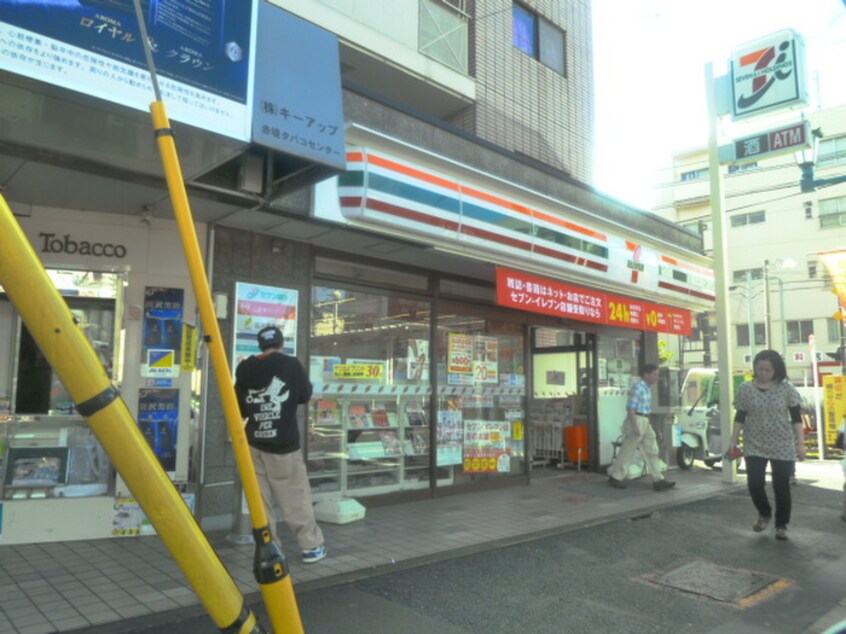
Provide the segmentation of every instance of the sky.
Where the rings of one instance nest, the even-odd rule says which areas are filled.
[[[596,120],[595,187],[624,202],[649,211],[654,205],[654,186],[671,165],[672,153],[707,146],[709,125],[705,97],[705,64],[711,61],[716,76],[728,74],[728,62],[734,48],[788,27],[794,29],[805,39],[810,99],[806,112],[846,103],[846,0],[592,0]],[[774,127],[765,123],[752,124],[743,135]]]

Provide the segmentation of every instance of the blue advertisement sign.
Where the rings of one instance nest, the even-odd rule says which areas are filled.
[[[259,4],[256,40],[256,61],[252,127],[252,141],[258,144],[342,170],[346,167],[344,123],[340,71],[338,38],[333,34],[268,3]]]
[[[145,287],[141,375],[150,378],[174,378],[179,376],[181,362],[183,321],[184,290],[179,288]]]
[[[17,0],[0,0],[0,68],[144,111],[154,99],[133,0],[43,0],[28,2]],[[253,10],[254,0],[141,0],[146,21],[163,98],[173,119],[248,141],[249,119],[247,110]]]
[[[139,394],[139,402],[138,423],[140,430],[158,458],[164,470],[171,473],[175,472],[176,466],[176,448],[178,433],[179,405],[179,389],[140,389]]]

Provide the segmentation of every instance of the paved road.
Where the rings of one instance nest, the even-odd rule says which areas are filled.
[[[761,536],[750,531],[756,514],[743,490],[702,501],[483,552],[393,571],[298,593],[302,617],[308,634],[404,634],[595,633],[802,633],[846,596],[846,523],[839,519],[840,491],[815,487],[806,482],[794,489],[794,516],[788,543],[774,541],[771,530]],[[710,563],[734,569],[742,581],[752,577],[779,580],[758,602],[744,608],[654,584],[654,577],[691,562],[700,567]],[[116,624],[117,629],[99,628],[94,632],[185,633],[218,631],[209,618],[196,609]]]

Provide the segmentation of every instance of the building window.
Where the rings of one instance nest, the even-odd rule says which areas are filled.
[[[465,75],[469,72],[468,60],[469,18],[458,3],[446,1],[424,0],[419,5],[419,52],[444,64]]]
[[[732,281],[737,284],[747,282],[747,273],[752,280],[758,280],[763,279],[763,268],[753,268],[751,269],[742,269],[733,271],[732,276]]]
[[[700,236],[704,235],[708,231],[710,231],[710,222],[705,220],[699,219],[690,221],[682,225],[685,229]]]
[[[513,7],[513,41],[515,46],[532,57],[536,57],[536,34],[537,16],[527,9],[519,5],[515,4]]]
[[[736,324],[736,335],[738,347],[747,346],[750,344],[749,339],[749,331],[748,324]],[[755,341],[753,345],[765,345],[766,340],[765,333],[765,327],[764,323],[753,323]]]
[[[813,320],[789,320],[786,322],[787,332],[787,344],[799,344],[807,342],[810,335],[813,334]]]
[[[805,219],[813,219],[813,207],[812,202],[806,201],[804,204],[804,211]]]
[[[819,200],[819,219],[821,228],[837,228],[846,225],[846,197],[834,198]]]
[[[731,227],[738,227],[753,224],[764,223],[766,219],[766,211],[757,211],[755,212],[738,214],[731,216]]]
[[[566,65],[567,58],[566,51],[566,32],[524,6],[516,3],[512,6],[513,24],[513,43],[517,48],[563,76],[567,76]]]
[[[311,486],[315,492],[353,491],[358,495],[429,487],[431,479],[429,426],[433,420],[428,399],[418,396],[427,394],[434,369],[429,359],[431,304],[401,295],[369,293],[345,287],[315,285],[312,289],[309,352],[309,376],[315,387],[315,397],[310,403],[306,455]],[[397,386],[406,386],[408,397],[398,397]]]
[[[728,174],[733,174],[751,169],[758,168],[758,163],[753,161],[753,162],[742,164],[741,165],[735,164],[730,164],[728,167]]]
[[[686,172],[682,172],[680,176],[680,180],[684,182],[689,181],[697,180],[707,178],[709,171],[707,167]]]
[[[818,168],[827,167],[846,163],[846,135],[842,136],[821,140],[818,146],[816,164]]]
[[[841,332],[841,321],[833,318],[827,318],[827,338],[828,342],[833,343],[839,344],[840,340]]]

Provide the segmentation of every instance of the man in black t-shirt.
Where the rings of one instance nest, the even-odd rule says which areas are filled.
[[[298,405],[309,402],[313,389],[305,369],[298,359],[282,353],[284,339],[280,328],[273,326],[262,329],[257,336],[261,355],[249,357],[239,364],[236,370],[235,388],[242,414],[247,420],[245,430],[273,538],[278,542],[274,504],[274,497],[282,510],[285,520],[296,537],[303,552],[303,561],[311,564],[326,557],[323,535],[314,517],[310,486],[300,445],[300,436],[296,416]]]

